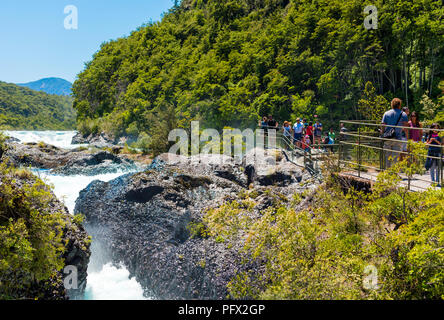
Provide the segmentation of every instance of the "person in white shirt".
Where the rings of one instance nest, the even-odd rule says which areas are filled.
[[[304,126],[299,117],[293,127],[294,135],[294,144],[298,147],[300,148],[301,147],[301,143],[303,136],[303,132]]]

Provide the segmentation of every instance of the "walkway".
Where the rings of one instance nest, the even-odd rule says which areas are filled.
[[[340,133],[340,140],[339,157],[338,162],[342,170],[342,176],[347,176],[352,178],[368,180],[371,184],[377,180],[378,173],[386,169],[386,164],[390,155],[397,158],[402,155],[412,163],[419,160],[423,169],[427,158],[427,146],[424,146],[424,154],[418,155],[413,155],[409,149],[406,151],[389,151],[383,147],[386,141],[393,141],[398,142],[400,146],[407,143],[405,141],[390,139],[385,139],[380,137],[380,130],[384,129],[381,124],[369,121],[343,121],[342,123],[350,129]],[[399,186],[405,186],[411,191],[424,191],[437,185],[432,182],[430,174],[425,173],[423,174],[414,174],[410,179],[405,175],[401,173],[402,180]],[[440,157],[431,157],[437,160],[438,164],[438,176],[442,186],[443,176],[443,159]],[[422,128],[414,128],[398,126],[389,126],[396,128],[412,130],[422,130],[425,134],[430,129]],[[444,132],[441,128],[440,132]]]
[[[292,143],[291,138],[284,136],[280,129],[276,135],[276,142],[279,149],[283,151],[289,161],[298,166],[306,169],[316,178],[322,180],[321,165],[326,162],[327,158],[331,161],[336,161],[341,169],[341,176],[362,181],[368,181],[370,185],[376,182],[379,172],[384,171],[386,166],[386,155],[387,149],[384,149],[384,142],[389,139],[381,138],[379,132],[382,125],[371,121],[343,121],[342,123],[351,129],[340,133],[339,143],[334,145],[321,145],[321,147],[334,147],[334,152],[326,153],[310,147],[310,152],[306,152],[302,149],[297,147]],[[430,174],[425,173],[423,174],[415,174],[410,179],[405,175],[401,174],[402,180],[399,186],[405,186],[411,191],[417,192],[426,190],[432,187],[439,188],[432,182]],[[437,158],[439,163],[439,176],[441,183],[443,180],[443,172],[442,159]],[[404,157],[413,157],[409,152],[393,152],[397,156],[404,154]],[[424,164],[428,155],[423,155],[421,160]],[[404,143],[404,141],[394,140],[400,143]],[[429,129],[421,129],[425,132]]]

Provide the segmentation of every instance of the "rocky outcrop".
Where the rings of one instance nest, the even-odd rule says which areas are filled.
[[[114,139],[113,139],[107,135],[108,134],[103,133],[96,135],[92,134],[88,135],[82,135],[81,133],[77,133],[73,138],[71,144],[75,145],[76,144],[88,144],[95,147],[100,148],[109,148],[116,144]]]
[[[105,133],[85,135],[79,132],[72,138],[71,144],[75,145],[80,144],[87,144],[94,147],[101,148],[112,148],[115,146],[124,146],[126,142],[129,144],[136,141],[138,137],[122,137],[114,139]]]
[[[230,247],[211,238],[193,237],[191,226],[199,223],[208,208],[216,207],[229,200],[234,200],[251,182],[259,191],[258,208],[263,209],[273,204],[272,200],[263,189],[272,187],[275,192],[284,192],[289,195],[305,189],[297,180],[310,179],[309,175],[292,166],[288,167],[282,159],[274,171],[267,167],[269,177],[263,171],[262,164],[235,164],[231,158],[223,156],[208,156],[184,157],[164,154],[154,160],[148,171],[135,174],[127,174],[107,183],[99,181],[94,182],[81,192],[76,204],[75,212],[85,213],[87,230],[106,252],[106,256],[115,263],[123,262],[130,272],[142,284],[148,295],[163,299],[225,299],[227,295],[227,284],[240,271],[249,269],[259,271],[258,266],[251,263],[243,264],[238,254],[241,242]]]
[[[72,139],[71,143],[72,145],[83,144],[87,144],[89,143],[88,139],[88,135],[85,135],[79,132],[77,132],[75,136]]]
[[[66,295],[71,299],[83,299],[84,293],[87,283],[87,270],[91,254],[90,247],[90,238],[83,226],[73,223],[71,217],[65,207],[68,223],[64,231],[64,240],[66,249],[64,254],[65,266],[75,266],[77,273],[77,289],[73,288],[66,291]],[[68,274],[64,274],[66,277]]]
[[[32,143],[22,144],[13,142],[8,144],[8,147],[4,155],[10,162],[16,166],[30,166],[34,168],[48,169],[57,174],[64,175],[95,175],[107,173],[113,173],[121,171],[136,170],[137,166],[133,161],[122,156],[106,151],[100,151],[91,153],[86,150],[79,149],[71,150],[66,150],[42,143]]]

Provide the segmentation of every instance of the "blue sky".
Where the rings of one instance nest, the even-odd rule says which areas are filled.
[[[22,83],[36,80],[47,77],[60,77],[73,82],[79,72],[83,70],[85,62],[90,61],[93,55],[100,47],[103,42],[129,35],[134,30],[143,24],[160,20],[163,13],[168,11],[173,5],[173,0],[35,0],[0,1],[0,81],[15,83]],[[63,11],[66,5],[75,5],[78,10],[78,30],[65,30],[64,22],[67,15]]]

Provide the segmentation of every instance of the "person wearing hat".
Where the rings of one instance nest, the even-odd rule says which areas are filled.
[[[303,136],[304,126],[300,118],[297,118],[296,123],[295,123],[293,128],[294,134],[294,144],[298,147],[300,148],[301,147],[301,143]]]

